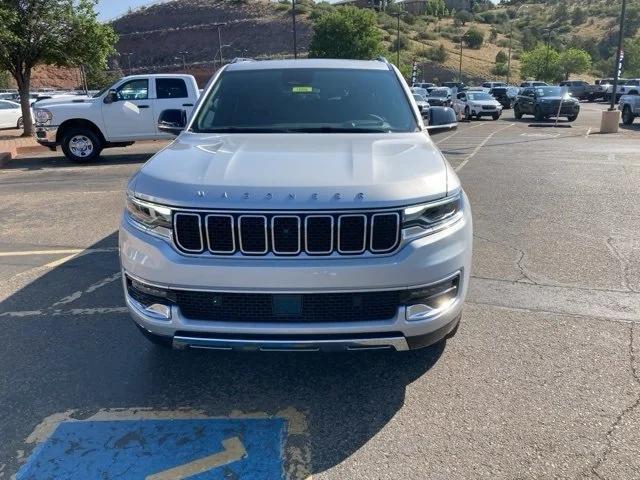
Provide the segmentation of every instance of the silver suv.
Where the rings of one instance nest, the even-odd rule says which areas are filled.
[[[146,163],[129,182],[119,241],[125,298],[138,327],[153,343],[180,348],[299,350],[411,349],[431,345],[455,333],[469,283],[472,249],[472,218],[468,200],[453,169],[431,140],[407,85],[397,69],[382,59],[377,61],[319,60],[243,61],[227,65],[208,85],[188,121],[183,111],[167,110],[160,115],[159,129],[180,134],[176,140]]]

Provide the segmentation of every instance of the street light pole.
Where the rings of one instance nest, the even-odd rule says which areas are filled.
[[[396,42],[397,58],[397,62],[396,66],[400,69],[400,18],[402,14],[402,12],[394,12],[396,13],[391,13],[391,16],[395,16],[397,19],[397,37]]]
[[[212,25],[216,27],[217,27],[218,38],[219,42],[219,48],[218,53],[220,57],[221,65],[222,67],[224,64],[223,58],[222,55],[222,48],[221,31],[220,27],[226,25],[226,23],[216,23]],[[215,55],[214,57],[214,70],[215,68]]]
[[[462,29],[460,29],[459,40],[460,44],[459,65],[459,74],[458,81],[462,83],[462,70],[463,50],[463,40]]]
[[[186,51],[179,51],[181,52],[177,52],[182,56],[183,65],[183,69],[186,73],[187,70],[186,63],[186,55],[190,52]]]
[[[622,0],[622,5],[620,21],[620,28],[617,52],[616,57],[616,62],[614,66],[614,80],[610,106],[609,110],[614,111],[615,109],[617,90],[619,80],[620,70],[620,64],[623,46],[624,38],[624,30],[626,7],[626,0]]]
[[[293,39],[293,43],[294,59],[297,59],[297,42],[296,21],[296,4],[295,0],[292,0],[292,7]]]

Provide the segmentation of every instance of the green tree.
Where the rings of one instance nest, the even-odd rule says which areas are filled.
[[[559,65],[563,72],[565,80],[568,80],[571,74],[579,74],[588,71],[592,65],[592,60],[590,55],[584,50],[574,48],[570,48],[560,53],[558,61],[559,61]]]
[[[491,72],[493,76],[499,77],[506,76],[508,72],[508,68],[507,64],[503,63],[497,63],[492,67]]]
[[[623,67],[624,75],[628,77],[640,77],[640,38],[636,38],[634,39],[628,39],[625,44],[625,55]]]
[[[47,64],[61,66],[73,66],[84,65],[88,67],[104,68],[108,56],[115,52],[114,47],[117,37],[112,28],[98,22],[94,8],[97,0],[0,0],[0,68],[10,72],[17,84],[21,99],[21,104],[24,121],[24,136],[30,136],[33,131],[28,94],[30,89],[31,74],[34,67],[40,64]]]
[[[521,64],[521,76],[524,78],[533,78],[544,81],[554,82],[563,78],[563,72],[559,62],[560,58],[560,54],[555,50],[540,43],[536,48],[527,52],[523,53],[520,60]]]
[[[507,54],[503,53],[505,52],[501,50],[496,54],[495,61],[496,64],[503,64],[508,62],[508,59]]]
[[[9,80],[10,76],[8,72],[4,71],[0,71],[0,89],[5,89],[9,88]]]
[[[93,68],[91,69],[87,69],[86,76],[87,88],[90,90],[100,90],[110,85],[114,84],[117,80],[123,76],[122,70],[109,71],[104,69],[97,69]]]
[[[313,35],[309,49],[309,57],[368,59],[373,58],[381,52],[380,34],[377,24],[376,16],[372,11],[349,6],[337,8],[333,11],[325,14],[315,20]]]
[[[460,10],[455,13],[454,18],[454,23],[459,26],[464,26],[468,22],[472,21],[473,19],[473,14],[465,10]]]
[[[480,30],[475,27],[471,27],[463,36],[463,40],[467,47],[473,49],[479,49],[483,45],[484,41],[484,33]]]

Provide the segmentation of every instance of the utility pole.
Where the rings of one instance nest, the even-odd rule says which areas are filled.
[[[128,60],[128,67],[129,75],[132,75],[131,56],[135,53],[131,52],[126,52],[128,53],[123,53],[122,55],[126,56]]]
[[[462,30],[460,30],[459,40],[460,44],[459,63],[459,76],[458,81],[462,83],[462,70],[463,50],[463,39]]]
[[[613,89],[611,98],[611,102],[609,110],[613,112],[616,108],[616,100],[617,90],[619,79],[621,67],[621,57],[623,48],[624,36],[624,29],[626,9],[626,0],[622,0],[622,7],[620,21],[620,28],[617,52],[616,57],[616,62],[614,66],[614,78]]]
[[[549,62],[550,46],[550,39],[551,33],[554,28],[550,26],[547,30],[546,45],[546,49],[545,66],[544,71],[545,77],[548,73]]]
[[[399,12],[391,13],[391,16],[395,16],[397,19],[397,37],[396,41],[397,59],[397,65],[396,63],[397,68],[400,68],[400,18],[402,14],[402,12],[398,11]]]
[[[220,57],[221,67],[225,64],[224,63],[222,55],[222,48],[221,31],[221,27],[226,25],[226,23],[216,23],[212,25],[218,28],[217,29],[219,45],[218,53]],[[214,69],[215,67],[215,55],[214,57]]]
[[[292,0],[292,11],[293,33],[293,45],[294,59],[297,59],[297,42],[296,21],[296,1]]]
[[[183,64],[183,69],[186,73],[187,70],[186,61],[186,55],[190,52],[186,51],[179,51],[181,52],[177,52],[181,55]]]

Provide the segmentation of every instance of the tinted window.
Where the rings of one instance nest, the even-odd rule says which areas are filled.
[[[137,79],[126,82],[117,88],[117,92],[118,100],[144,100],[148,99],[148,79]]]
[[[472,92],[468,93],[469,100],[493,100],[493,98],[490,94],[482,92]]]
[[[559,87],[548,86],[546,87],[539,87],[535,89],[536,94],[541,97],[558,96],[562,96],[562,89]]]
[[[437,90],[433,90],[430,92],[430,96],[437,97],[446,97],[449,95],[449,91],[447,90],[439,90],[435,89]]]
[[[14,106],[7,102],[1,101],[0,102],[0,109],[11,109],[15,108]]]
[[[417,125],[411,106],[394,72],[387,70],[345,69],[308,69],[266,69],[224,72],[212,88],[195,119],[193,130],[197,132],[240,131],[268,132],[273,131],[301,132],[330,131],[416,131]]]
[[[185,81],[179,78],[156,78],[156,95],[158,99],[187,98],[188,94]]]

